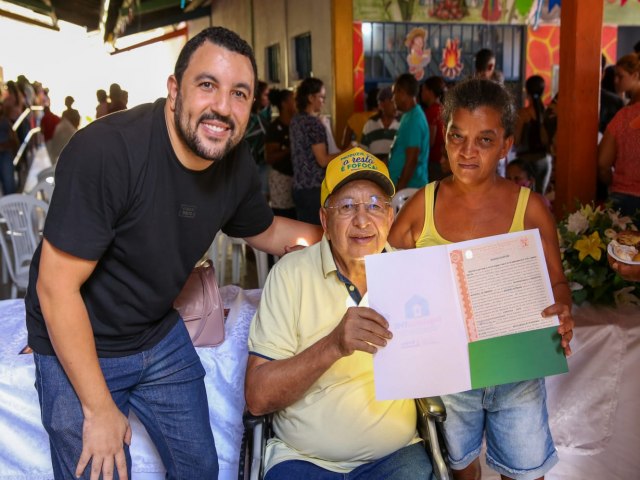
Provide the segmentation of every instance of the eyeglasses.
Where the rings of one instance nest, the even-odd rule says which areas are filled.
[[[345,198],[336,202],[334,205],[325,206],[324,208],[336,210],[341,217],[352,217],[358,212],[358,206],[362,205],[364,209],[365,213],[375,216],[383,216],[387,211],[391,204],[388,200],[374,196],[372,196],[369,201],[363,202],[357,202],[351,198]]]

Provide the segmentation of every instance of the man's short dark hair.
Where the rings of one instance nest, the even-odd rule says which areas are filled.
[[[367,111],[372,111],[377,110],[379,98],[378,100],[379,92],[381,91],[378,87],[374,87],[366,93],[365,105]]]
[[[395,82],[395,88],[400,89],[407,94],[413,97],[417,97],[419,90],[419,84],[414,75],[408,73],[404,73],[397,78]]]
[[[514,166],[520,168],[527,176],[527,180],[535,180],[535,169],[532,162],[525,160],[521,158],[516,158],[507,164],[507,170],[510,166]]]
[[[495,58],[495,55],[493,51],[487,48],[479,50],[476,54],[475,59],[475,66],[476,72],[481,72],[486,71],[491,60]]]
[[[189,64],[191,58],[194,52],[207,41],[213,44],[224,48],[232,52],[237,53],[246,57],[250,60],[254,74],[253,82],[254,84],[254,97],[257,86],[257,67],[253,51],[247,42],[234,32],[223,27],[210,27],[203,30],[187,42],[181,51],[176,62],[174,70],[174,75],[180,87],[183,75]]]
[[[481,107],[490,107],[501,113],[501,120],[502,126],[505,130],[505,137],[513,136],[517,114],[516,107],[511,93],[502,85],[496,82],[489,80],[477,78],[472,78],[457,85],[446,92],[442,116],[445,126],[449,123],[454,112],[459,109],[465,109],[473,111]]]

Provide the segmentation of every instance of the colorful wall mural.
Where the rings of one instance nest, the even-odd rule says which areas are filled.
[[[437,67],[443,77],[452,81],[472,72],[465,69],[462,60],[462,45],[455,35],[436,46],[425,30],[431,25],[445,24],[506,25],[526,25],[526,62],[522,81],[532,75],[542,75],[548,87],[543,101],[548,102],[557,90],[559,77],[559,66],[560,16],[561,0],[353,0],[354,12],[354,42],[354,97],[356,110],[362,110],[364,103],[364,88],[367,75],[362,30],[370,22],[381,22],[387,25],[408,25],[403,36],[406,49],[406,58],[399,59],[420,81],[427,75],[438,72],[425,73],[425,66],[432,60],[437,63]],[[618,25],[640,25],[640,0],[604,0],[604,24],[602,34],[602,50],[608,64],[613,64],[618,57],[617,46]],[[426,72],[434,69],[432,61]],[[423,22],[424,26],[416,26],[415,22]],[[384,50],[393,48],[387,45]]]
[[[431,48],[426,48],[427,34],[426,30],[420,27],[414,27],[407,35],[404,42],[409,51],[407,58],[408,72],[413,74],[419,82],[424,76],[424,70],[431,60]]]
[[[537,29],[529,28],[527,34],[526,59],[526,72],[525,79],[535,74],[544,77],[546,88],[543,98],[543,103],[549,103],[555,87],[557,88],[557,76],[554,67],[560,64],[559,42],[560,36],[560,28],[556,26],[541,26]]]
[[[442,54],[442,60],[439,66],[442,75],[447,81],[458,77],[462,74],[463,69],[463,65],[461,61],[461,55],[462,53],[459,47],[459,39],[448,39]]]
[[[559,23],[562,0],[353,0],[354,20],[361,21],[393,22],[464,23],[497,23],[539,25]],[[615,25],[640,25],[640,0],[604,0],[604,23]]]
[[[550,102],[553,94],[557,90],[560,58],[560,26],[541,26],[537,29],[529,28],[527,34],[526,61],[526,73],[525,78],[535,75],[543,76],[547,87],[542,100],[546,103]],[[609,64],[615,63],[617,47],[617,26],[604,26],[602,32],[602,51]]]
[[[506,23],[525,23],[531,10],[531,4],[526,12],[516,9],[516,4],[521,0],[364,0],[354,0],[354,19],[362,21],[428,22],[433,23],[443,22],[472,23],[497,22]],[[535,0],[524,0],[532,2]]]

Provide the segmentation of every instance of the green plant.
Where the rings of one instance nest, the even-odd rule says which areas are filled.
[[[635,295],[636,289],[635,284],[624,280],[610,268],[607,258],[607,245],[619,232],[630,229],[636,229],[631,218],[620,216],[619,212],[607,206],[603,207],[589,204],[579,206],[578,210],[566,216],[558,224],[558,234],[564,270],[572,292],[573,301],[577,304],[585,302],[602,305],[616,305],[628,303],[640,304],[640,299]]]

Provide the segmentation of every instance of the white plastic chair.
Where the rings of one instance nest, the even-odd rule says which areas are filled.
[[[7,268],[12,285],[11,290],[11,298],[16,298],[19,291],[25,291],[27,287],[29,278],[29,268],[33,254],[41,238],[41,232],[48,209],[48,204],[29,195],[21,194],[12,194],[0,198],[0,247],[2,251],[3,263]]]
[[[216,268],[219,275],[218,279],[221,286],[223,285],[226,274],[227,255],[229,254],[229,248],[231,248],[231,260],[232,268],[231,283],[236,285],[240,283],[240,264],[245,260],[246,254],[246,246],[248,245],[244,239],[232,237],[220,232],[220,238],[218,243],[209,250],[217,247],[217,259]],[[268,272],[268,261],[266,253],[252,247],[254,252],[256,260],[257,274],[259,288],[263,288]]]
[[[258,280],[259,288],[263,288],[269,271],[268,260],[268,254],[265,252],[256,249],[252,247],[256,258],[257,276]]]
[[[55,165],[46,168],[40,171],[37,176],[37,181],[40,182],[47,179],[48,178],[53,178],[55,173]]]
[[[223,280],[220,274],[220,265],[219,258],[221,250],[220,246],[222,239],[222,235],[225,235],[219,230],[215,236],[213,241],[205,255],[208,258],[212,260],[215,271],[217,283],[221,286]]]
[[[392,199],[391,204],[394,210],[394,213],[396,216],[406,201],[419,189],[415,188],[405,188],[396,192],[396,193]]]
[[[53,193],[55,185],[53,176],[48,176],[43,179],[36,184],[28,193],[30,195],[47,203],[50,203]]]

